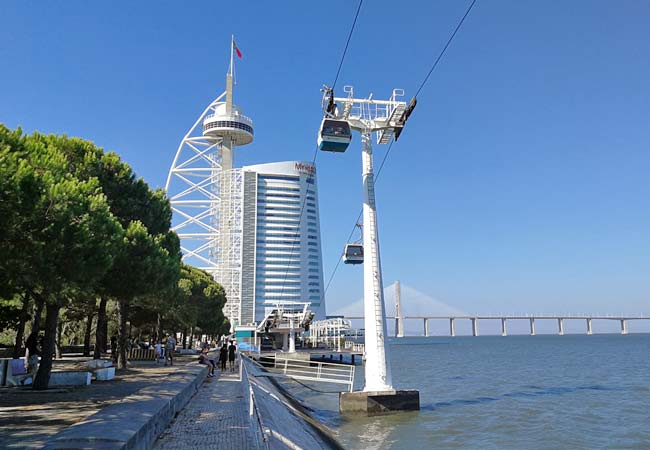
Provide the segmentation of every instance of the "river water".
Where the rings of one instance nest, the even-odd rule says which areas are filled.
[[[626,335],[507,336],[403,338],[390,340],[390,355],[395,387],[420,390],[421,411],[372,417],[343,418],[338,413],[338,395],[315,392],[295,383],[287,383],[292,393],[313,409],[316,416],[333,431],[340,442],[348,449],[544,449],[650,449],[650,334]],[[357,366],[357,389],[363,388],[363,367]],[[326,390],[333,386],[312,385],[315,389]]]

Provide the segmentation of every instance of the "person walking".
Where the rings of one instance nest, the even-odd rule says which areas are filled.
[[[230,370],[232,371],[236,370],[235,369],[236,349],[238,349],[232,340],[228,348],[228,358],[230,365]]]
[[[169,365],[173,367],[173,356],[176,346],[177,342],[173,335],[169,335],[165,347],[165,366],[167,366],[167,360],[169,360]]]
[[[39,356],[41,355],[40,349],[38,347],[38,336],[36,332],[32,331],[26,341],[25,344],[27,352],[27,372],[35,376],[38,369],[39,360]]]
[[[226,365],[228,358],[228,350],[227,345],[228,344],[224,343],[221,348],[219,354],[219,361],[221,370],[224,371],[226,370]]]
[[[160,360],[164,358],[164,354],[163,345],[161,341],[159,339],[154,346],[156,357],[156,364],[160,364]]]

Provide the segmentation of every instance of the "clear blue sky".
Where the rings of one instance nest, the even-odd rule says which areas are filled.
[[[399,142],[395,145],[377,187],[381,247],[386,286],[397,279],[448,304],[470,312],[650,312],[650,26],[650,3],[643,1],[479,1],[418,100],[418,106]],[[321,113],[319,87],[333,80],[357,2],[352,0],[273,2],[149,1],[66,2],[5,1],[0,4],[0,121],[8,126],[84,137],[118,153],[153,186],[162,186],[180,139],[206,105],[223,90],[232,32],[245,58],[237,65],[238,83],[235,100],[256,123],[256,141],[235,156],[238,165],[283,160],[311,160]],[[469,2],[455,0],[413,1],[366,1],[338,85],[354,84],[358,96],[373,92],[376,98],[386,98],[395,86],[413,94]],[[333,268],[361,205],[359,137],[345,155],[321,154],[317,158],[326,279]],[[362,297],[362,268],[341,267],[327,296],[332,309]],[[376,146],[376,163],[382,158],[387,146]]]

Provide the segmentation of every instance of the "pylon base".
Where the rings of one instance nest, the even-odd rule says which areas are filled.
[[[415,390],[394,390],[390,391],[363,391],[340,393],[339,400],[339,409],[342,414],[375,415],[403,411],[416,411],[420,409],[419,391]]]

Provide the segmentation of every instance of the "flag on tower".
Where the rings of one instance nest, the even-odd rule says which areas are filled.
[[[235,51],[237,55],[240,59],[242,58],[242,54],[236,45],[236,44],[233,38],[232,44]]]

